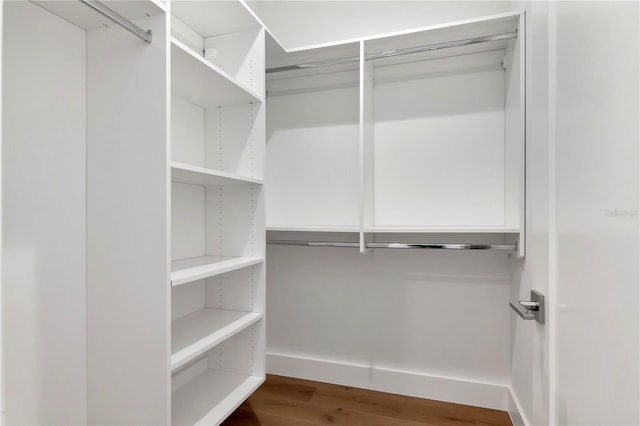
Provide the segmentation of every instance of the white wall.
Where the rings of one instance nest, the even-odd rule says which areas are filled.
[[[378,250],[365,256],[353,249],[311,248],[267,246],[268,307],[267,340],[270,372],[291,375],[436,399],[449,399],[456,402],[505,408],[506,394],[494,389],[493,385],[507,386],[509,381],[509,279],[508,256],[503,253],[477,252],[442,252]],[[457,381],[487,384],[477,393],[469,383],[454,383]],[[313,361],[333,363],[333,368],[321,368],[322,364]],[[306,366],[301,370],[296,368],[296,363]]]
[[[86,189],[85,145],[86,51],[85,32],[29,2],[4,2],[4,20],[2,173],[3,193],[2,285],[3,291],[4,372],[6,420],[7,424],[86,424],[86,265],[86,221],[85,217]]]
[[[552,130],[555,185],[554,204],[556,265],[553,271],[556,287],[556,337],[554,341],[557,360],[557,377],[555,403],[557,424],[578,425],[640,425],[639,274],[638,204],[639,200],[639,83],[640,75],[639,2],[559,2],[551,7],[550,39],[554,98],[552,104],[554,121]]]
[[[403,30],[500,13],[511,10],[509,1],[397,1],[393,0],[371,1],[324,1],[320,0],[288,1],[254,0],[247,2],[269,29],[287,49],[333,42],[371,35]]]

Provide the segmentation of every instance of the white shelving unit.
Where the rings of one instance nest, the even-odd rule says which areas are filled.
[[[519,244],[519,256],[524,256],[524,22],[522,14],[514,12],[429,28],[412,30],[308,50],[300,49],[288,54],[272,48],[267,64],[269,112],[267,150],[269,169],[265,179],[268,194],[267,231],[291,232],[291,239],[304,238],[303,232],[359,232],[361,241],[375,242],[377,236],[392,234],[436,234],[442,237],[485,234],[501,234],[506,242]],[[457,42],[502,34],[494,40],[470,43]],[[453,45],[437,50],[432,46]],[[304,113],[298,112],[304,103]]]
[[[265,275],[264,270],[265,230],[263,184],[265,124],[264,99],[264,30],[241,2],[180,1],[172,3],[171,36],[171,161],[169,165],[171,178],[172,241],[171,294],[172,317],[171,332],[171,401],[172,423],[177,425],[219,424],[265,380]]]

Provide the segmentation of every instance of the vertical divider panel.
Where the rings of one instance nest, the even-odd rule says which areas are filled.
[[[360,122],[361,180],[362,184],[361,197],[360,250],[363,254],[366,249],[366,241],[365,234],[367,229],[373,226],[374,222],[374,173],[373,169],[374,165],[374,145],[373,141],[374,135],[373,129],[374,115],[374,74],[372,65],[367,59],[366,46],[364,41],[361,41],[360,70]]]
[[[525,258],[526,242],[526,18],[525,12],[520,15],[519,25],[520,35],[518,40],[519,44],[519,78],[520,108],[519,112],[521,129],[520,128],[521,137],[519,145],[521,151],[518,156],[518,163],[520,167],[518,171],[520,176],[519,185],[519,209],[520,227],[519,250],[518,257]]]
[[[525,15],[521,14],[519,22],[518,31],[518,38],[509,42],[504,63],[505,71],[505,187],[505,226],[519,227],[519,248],[518,257],[523,258],[525,254],[525,240],[526,226],[525,219],[526,209],[525,202],[526,182],[525,163],[526,159],[525,120]]]
[[[169,327],[169,295],[168,197],[168,117],[167,67],[168,45],[166,41],[167,15],[161,14],[135,21],[141,26],[153,30],[154,43],[147,45],[116,26],[87,32],[87,232],[88,424],[168,424],[170,417]]]
[[[3,300],[2,295],[3,291],[2,278],[2,234],[3,222],[2,213],[3,209],[2,194],[0,193],[0,425],[5,425],[4,386],[4,324],[3,317],[4,319]],[[0,192],[2,187],[2,138],[2,119],[3,115],[2,108],[2,85],[3,78],[2,74],[3,66],[3,18],[4,2],[0,2]]]
[[[165,72],[164,91],[166,101],[165,114],[166,149],[165,154],[165,176],[164,180],[166,197],[165,202],[166,219],[165,224],[165,237],[167,246],[165,264],[165,269],[168,279],[166,290],[166,311],[165,334],[166,340],[165,349],[167,366],[166,371],[167,382],[165,391],[166,397],[166,423],[170,424],[172,417],[172,399],[173,383],[171,373],[172,334],[173,308],[173,295],[171,283],[172,247],[172,195],[171,164],[173,157],[173,128],[172,117],[173,113],[172,78],[171,38],[172,32],[172,1],[166,0],[164,37],[163,44],[166,53],[164,67]]]

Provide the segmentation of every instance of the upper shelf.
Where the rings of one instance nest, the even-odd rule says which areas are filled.
[[[364,42],[365,51],[368,58],[377,58],[372,60],[373,66],[383,66],[401,63],[430,60],[506,49],[510,39],[517,36],[521,14],[517,12],[513,12],[505,14],[456,22],[444,25],[416,29],[383,36],[372,37]],[[386,56],[391,52],[405,51],[414,52],[415,53]],[[476,40],[476,42],[465,44],[471,40]]]
[[[399,226],[395,227],[368,227],[364,228],[364,233],[436,233],[441,234],[445,233],[452,234],[516,234],[520,232],[520,228],[518,227],[495,226],[487,227],[467,227],[463,226],[455,227],[408,227]]]
[[[245,184],[263,184],[262,180],[237,175],[225,172],[215,170],[176,162],[171,162],[171,181],[188,184],[211,186],[222,185]]]
[[[172,1],[172,14],[177,17],[203,37],[209,37],[217,35],[231,33],[262,26],[247,6],[241,1],[195,1],[179,0],[177,1]]]
[[[451,57],[506,49],[511,39],[517,36],[521,15],[520,11],[508,13],[391,33],[377,35],[322,45],[302,47],[288,50],[283,49],[273,40],[267,47],[267,73],[269,81],[292,76],[313,75],[358,69],[359,61],[359,42],[363,41],[367,57],[374,66],[381,66]]]
[[[201,56],[195,53],[180,41],[171,37],[171,76],[172,92],[183,97],[189,101],[204,108],[232,105],[244,104],[252,102],[262,102],[263,98],[249,88],[239,82]]]
[[[34,0],[33,2],[77,26],[85,30],[92,30],[115,24],[94,10],[78,1],[66,1]],[[160,2],[152,0],[137,0],[133,1],[113,0],[101,0],[101,3],[123,17],[131,21],[149,16],[157,15],[165,12],[165,8]]]
[[[282,225],[280,226],[267,226],[267,231],[278,231],[301,232],[314,232],[337,233],[358,233],[361,229],[357,226],[292,226]]]
[[[387,233],[440,234],[517,234],[521,231],[519,227],[494,226],[488,227],[474,227],[470,226],[448,227],[413,227],[397,226],[395,227],[366,227],[361,230],[366,233]],[[358,233],[361,229],[356,226],[294,226],[281,225],[279,226],[267,226],[267,231],[290,232],[315,232],[338,233]]]

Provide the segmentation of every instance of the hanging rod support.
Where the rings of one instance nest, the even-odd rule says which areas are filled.
[[[511,32],[487,36],[452,41],[401,49],[382,52],[367,54],[366,60],[371,60],[430,51],[493,41],[505,40],[517,38],[518,33],[517,29]],[[334,65],[357,62],[361,59],[357,56],[318,61],[266,69],[266,73],[280,72],[300,69],[315,68]]]
[[[519,248],[517,244],[471,244],[449,243],[372,243],[366,242],[364,248],[375,249],[433,249],[456,250],[490,250],[515,251]],[[274,245],[289,245],[300,246],[323,247],[336,247],[359,248],[361,244],[353,242],[320,242],[293,240],[267,240],[267,244]]]
[[[151,44],[152,40],[152,35],[151,30],[144,30],[103,4],[96,0],[80,0],[80,2],[96,11],[102,15],[125,29],[141,39],[147,44]]]

